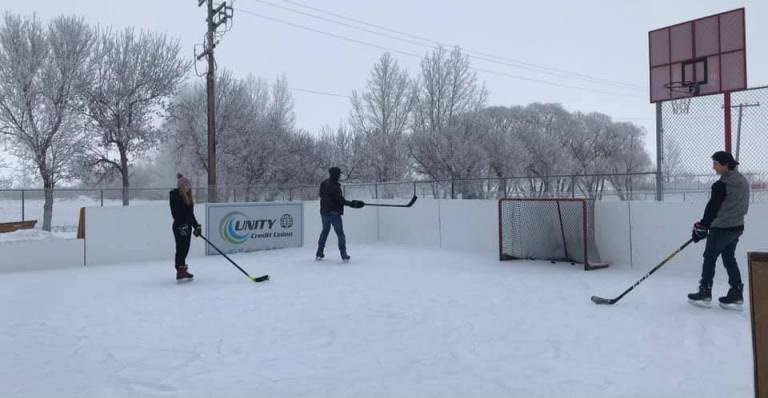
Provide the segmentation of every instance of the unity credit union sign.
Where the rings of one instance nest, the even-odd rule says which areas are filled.
[[[269,202],[271,203],[226,203],[208,204],[206,208],[206,225],[207,237],[213,244],[226,253],[246,252],[251,251],[292,247],[301,247],[303,243],[303,203]],[[206,254],[217,254],[216,250],[208,245]]]

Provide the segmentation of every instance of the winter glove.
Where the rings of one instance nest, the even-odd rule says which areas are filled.
[[[696,222],[693,226],[692,233],[692,238],[693,242],[697,242],[706,238],[708,234],[708,227],[700,222]]]
[[[196,225],[193,232],[194,236],[199,237],[201,236],[201,227],[200,225]]]
[[[365,204],[363,201],[356,200],[352,200],[354,201],[351,201],[350,207],[357,209],[362,208],[366,205]]]

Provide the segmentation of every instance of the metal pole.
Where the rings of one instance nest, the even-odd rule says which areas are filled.
[[[25,191],[23,190],[21,191],[22,213],[22,221],[26,220],[25,219]]]
[[[724,119],[725,127],[724,131],[725,137],[725,152],[731,152],[731,133],[732,129],[731,106],[731,96],[730,92],[724,92]]]
[[[215,46],[215,38],[214,34],[215,30],[214,19],[213,0],[207,0],[207,25],[208,29],[207,34],[207,45],[205,46],[207,53],[208,69],[206,74],[207,86],[207,105],[208,137],[208,203],[216,203],[216,175],[217,171],[216,166],[215,107],[215,89],[214,85],[215,75],[215,62],[213,50]]]
[[[743,115],[743,108],[754,107],[759,107],[761,103],[757,102],[752,104],[746,103],[742,103],[738,105],[731,106],[731,108],[739,107],[739,112],[737,126],[737,134],[736,145],[735,158],[738,162],[739,158],[740,148],[740,140],[742,127]]]
[[[570,186],[571,196],[573,198],[575,198],[575,176],[571,176],[571,188]]]
[[[657,157],[656,161],[657,165],[656,178],[656,201],[663,201],[663,175],[662,171],[663,159],[663,129],[662,106],[662,102],[656,102],[656,145]]]
[[[100,191],[100,201],[101,207],[104,207],[104,191],[102,188]]]
[[[740,146],[740,142],[742,123],[743,110],[744,106],[745,105],[741,104],[737,107],[739,107],[738,121],[737,128],[736,146],[735,155],[735,159],[738,163],[739,158]]]

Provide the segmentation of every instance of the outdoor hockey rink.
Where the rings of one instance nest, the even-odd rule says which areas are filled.
[[[696,287],[697,280],[659,271],[614,306],[598,306],[589,301],[592,294],[613,298],[648,270],[639,266],[631,270],[616,268],[587,272],[566,263],[499,261],[492,255],[381,244],[351,244],[352,264],[342,264],[332,246],[326,250],[326,261],[314,262],[312,248],[278,250],[237,255],[232,258],[254,276],[269,273],[272,281],[255,284],[219,256],[189,259],[195,281],[177,286],[171,261],[4,274],[0,281],[0,395],[8,397],[576,397],[752,397],[752,355],[748,313],[689,306],[685,296]],[[722,295],[726,288],[720,267],[713,295]],[[673,261],[667,267],[700,267]]]

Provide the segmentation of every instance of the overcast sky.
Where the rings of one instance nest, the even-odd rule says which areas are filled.
[[[350,107],[348,97],[354,89],[363,89],[372,66],[385,50],[374,46],[390,49],[396,59],[413,75],[417,74],[420,57],[429,51],[428,47],[385,37],[287,10],[291,9],[371,30],[382,31],[352,20],[391,29],[385,34],[420,43],[427,39],[506,59],[497,64],[472,58],[480,80],[485,82],[489,91],[488,105],[523,105],[533,102],[559,102],[570,110],[603,112],[619,120],[633,121],[648,129],[648,150],[654,152],[654,108],[648,101],[648,61],[647,32],[656,28],[740,7],[746,7],[749,86],[768,85],[768,49],[758,38],[768,38],[768,1],[698,0],[653,1],[541,0],[533,1],[455,0],[236,0],[233,29],[224,35],[217,49],[217,63],[242,77],[250,73],[272,80],[284,72],[293,91],[298,127],[315,132],[325,125],[335,126],[348,118]],[[84,16],[89,22],[118,27],[130,26],[165,33],[178,38],[191,58],[195,43],[201,43],[205,31],[204,10],[197,7],[197,0],[68,0],[27,0],[3,3],[4,10],[19,13],[36,13],[44,19],[63,14]],[[312,94],[297,89],[318,91],[340,96]]]

